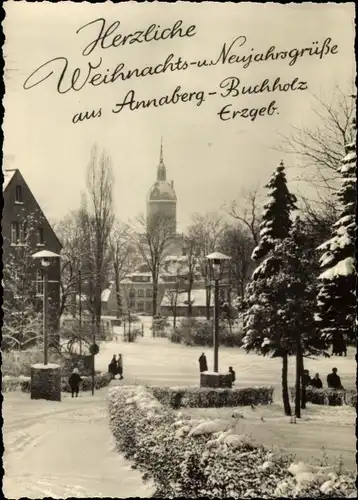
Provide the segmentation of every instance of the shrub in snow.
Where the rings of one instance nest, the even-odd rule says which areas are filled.
[[[184,344],[188,346],[198,345],[203,346],[212,347],[213,343],[213,321],[201,320],[194,318],[183,318],[180,323],[173,331],[170,337],[171,342]],[[240,347],[242,343],[243,332],[237,330],[229,329],[227,322],[220,321],[220,344],[229,347]]]
[[[3,377],[2,382],[2,391],[5,392],[10,392],[14,391],[19,390],[22,388],[22,384],[27,383],[29,384],[30,379],[31,378],[22,376],[18,377],[12,377],[7,375]]]
[[[31,366],[35,364],[43,362],[43,349],[33,347],[35,348],[23,351],[8,351],[2,353],[2,373],[13,377],[26,376],[31,376]],[[61,359],[58,353],[50,350],[50,358],[53,363],[61,364]]]
[[[321,389],[317,389],[313,387],[308,386],[306,389],[306,401],[314,404],[323,405],[338,406],[347,405],[351,406],[356,407],[357,403],[357,390],[335,390],[327,388]],[[290,387],[290,391],[293,401],[295,397],[295,387]]]
[[[333,469],[311,466],[307,467],[303,464],[292,465],[289,456],[273,453],[261,446],[254,446],[247,436],[235,435],[231,429],[223,430],[224,422],[199,421],[185,417],[162,405],[156,406],[156,418],[151,418],[148,406],[157,401],[154,395],[145,388],[134,387],[115,387],[110,389],[108,395],[110,426],[116,440],[118,450],[134,462],[133,467],[141,471],[145,479],[151,478],[156,488],[155,498],[200,498],[263,498],[288,497],[331,498],[347,496],[355,492],[354,477],[335,474]],[[325,481],[334,481],[327,487],[327,493],[320,491]],[[190,429],[201,429],[203,432],[190,432]]]
[[[109,373],[95,374],[95,389],[99,389],[108,386],[112,379]],[[82,381],[80,385],[80,391],[90,391],[92,388],[92,377],[81,377]],[[31,391],[31,379],[27,378],[26,380],[19,379],[19,385],[22,391],[28,393]],[[72,392],[68,382],[68,377],[62,377],[61,380],[61,392]]]
[[[152,386],[148,388],[157,399],[162,403],[173,408],[185,407],[196,408],[223,407],[231,407],[264,404],[272,404],[274,388],[270,387],[235,388],[231,389],[224,389],[220,388],[216,389],[196,387],[160,387]]]

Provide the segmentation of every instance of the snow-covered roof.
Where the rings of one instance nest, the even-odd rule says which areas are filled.
[[[191,299],[193,307],[206,307],[206,289],[195,289],[191,291]],[[188,307],[187,301],[188,299],[188,292],[181,292],[178,294],[177,307]],[[169,294],[165,294],[162,300],[161,305],[163,307],[170,307],[172,302]],[[212,296],[210,302],[212,306]]]
[[[4,181],[3,184],[3,191],[6,189],[14,175],[16,171],[16,169],[5,169],[7,170],[3,170]]]
[[[109,299],[111,293],[111,289],[110,288],[106,288],[108,289],[103,290],[101,294],[101,301],[103,302],[107,302]]]

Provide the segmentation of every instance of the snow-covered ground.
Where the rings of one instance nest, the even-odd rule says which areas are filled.
[[[62,394],[62,403],[39,400],[30,400],[29,395],[21,393],[5,393],[3,410],[4,424],[3,432],[5,450],[4,457],[4,466],[5,472],[3,490],[6,498],[42,498],[46,497],[57,498],[80,497],[85,498],[102,497],[128,498],[133,497],[148,498],[153,494],[152,487],[143,485],[139,473],[131,469],[129,463],[114,450],[114,441],[109,429],[106,399],[107,389],[102,389],[93,396],[89,393],[82,393],[78,399],[73,399],[66,394]]]
[[[302,411],[302,418],[296,420],[296,424],[291,424],[289,417],[284,416],[282,404],[278,402],[271,405],[253,408],[249,407],[232,408],[184,409],[179,410],[185,415],[189,415],[194,419],[222,420],[229,419],[235,414],[241,417],[237,419],[235,431],[238,434],[244,434],[250,436],[255,443],[283,450],[296,455],[297,459],[312,463],[316,460],[321,460],[325,456],[330,464],[342,458],[345,467],[351,470],[355,470],[355,461],[356,443],[354,438],[356,413],[354,407],[336,407],[307,404],[307,409]]]
[[[123,342],[122,336],[118,335],[118,341],[101,343],[99,353],[96,357],[96,369],[106,371],[113,354],[123,353],[124,377],[123,383],[155,384],[168,386],[173,385],[194,385],[199,383],[199,372],[198,359],[201,353],[205,351],[210,371],[213,365],[213,348],[189,347],[171,343],[165,338],[152,338],[149,328],[149,318],[145,317],[145,331],[144,338],[140,337],[133,343]],[[236,373],[236,386],[266,385],[270,384],[280,390],[281,372],[282,363],[279,358],[273,359],[247,353],[239,348],[219,347],[219,369],[225,371],[232,365]],[[331,372],[333,367],[337,367],[344,387],[349,388],[355,388],[355,377],[356,371],[355,352],[350,348],[347,357],[333,357],[329,358],[319,357],[315,360],[305,360],[305,367],[310,371],[312,376],[318,371],[325,387],[327,375]],[[295,358],[289,358],[289,384],[293,385],[295,377]]]
[[[143,485],[138,472],[131,469],[129,464],[114,449],[114,443],[109,429],[106,399],[107,389],[101,389],[93,396],[89,393],[81,393],[78,399],[63,394],[62,403],[30,400],[29,395],[17,392],[4,394],[4,440],[5,448],[4,463],[5,473],[3,490],[6,498],[27,498],[106,497],[126,498],[135,497],[149,498],[153,492],[152,487]],[[149,329],[151,318],[144,317],[145,335],[134,343],[123,342],[123,338],[120,334],[117,341],[101,343],[99,353],[96,357],[96,369],[106,371],[113,354],[123,353],[125,379],[117,384],[195,385],[199,383],[198,357],[204,350],[211,370],[214,351],[210,348],[188,347],[170,343],[166,338],[153,338]],[[264,444],[274,443],[306,455],[310,453],[308,443],[318,446],[323,446],[339,455],[339,451],[351,453],[355,445],[353,408],[310,407],[302,422],[292,426],[282,415],[282,408],[275,414],[259,414],[269,422],[264,422],[259,418],[250,418],[252,434]],[[220,368],[225,371],[231,364],[236,371],[237,386],[245,387],[271,384],[277,389],[275,404],[261,411],[271,411],[280,400],[281,363],[279,359],[264,358],[253,354],[248,355],[242,349],[221,347],[219,352]],[[324,383],[333,366],[337,367],[344,387],[355,387],[356,365],[352,348],[346,357],[321,358],[305,361],[305,367],[313,373],[319,372]],[[293,385],[295,372],[293,358],[289,363],[289,383]],[[210,417],[212,410],[205,410],[205,414]],[[315,414],[312,425],[308,418]],[[242,410],[250,413],[251,409],[246,408]]]

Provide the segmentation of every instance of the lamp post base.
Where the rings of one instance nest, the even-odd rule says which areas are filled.
[[[36,364],[31,366],[31,399],[42,399],[54,401],[61,401],[61,367],[56,364]]]
[[[222,374],[223,373],[209,372],[204,372],[200,374],[200,387],[219,388],[232,388],[232,377],[230,373],[226,373]]]

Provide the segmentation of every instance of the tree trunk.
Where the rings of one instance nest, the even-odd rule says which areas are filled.
[[[301,403],[301,409],[306,409],[306,387],[302,384]],[[303,355],[301,351],[300,362],[300,369],[301,377],[303,376],[304,370],[304,364]],[[301,380],[302,382],[302,379]]]
[[[211,289],[208,287],[206,290],[206,319],[209,320],[210,320],[210,311],[211,293]]]
[[[192,312],[191,295],[191,285],[188,290],[188,300],[187,298],[188,302],[188,311],[187,315],[189,319],[190,318],[192,317]]]
[[[295,415],[297,418],[301,418],[301,379],[302,375],[301,370],[302,362],[301,350],[300,335],[298,335],[298,338],[296,344],[296,372],[295,395]]]
[[[118,320],[122,315],[122,303],[121,299],[120,286],[118,276],[117,274],[115,278],[116,296],[116,304],[117,308],[116,312],[117,318]]]
[[[228,307],[229,305],[228,312],[228,320],[230,336],[232,333],[232,329],[231,312],[231,288],[228,288]]]
[[[154,286],[153,284],[153,289],[152,306],[152,311],[153,319],[156,316],[157,312],[157,286]]]
[[[176,326],[176,319],[177,307],[176,304],[173,310],[173,327],[175,330]]]
[[[282,395],[285,415],[290,416],[291,416],[291,410],[289,398],[288,387],[287,377],[288,369],[288,356],[286,352],[282,357]]]

